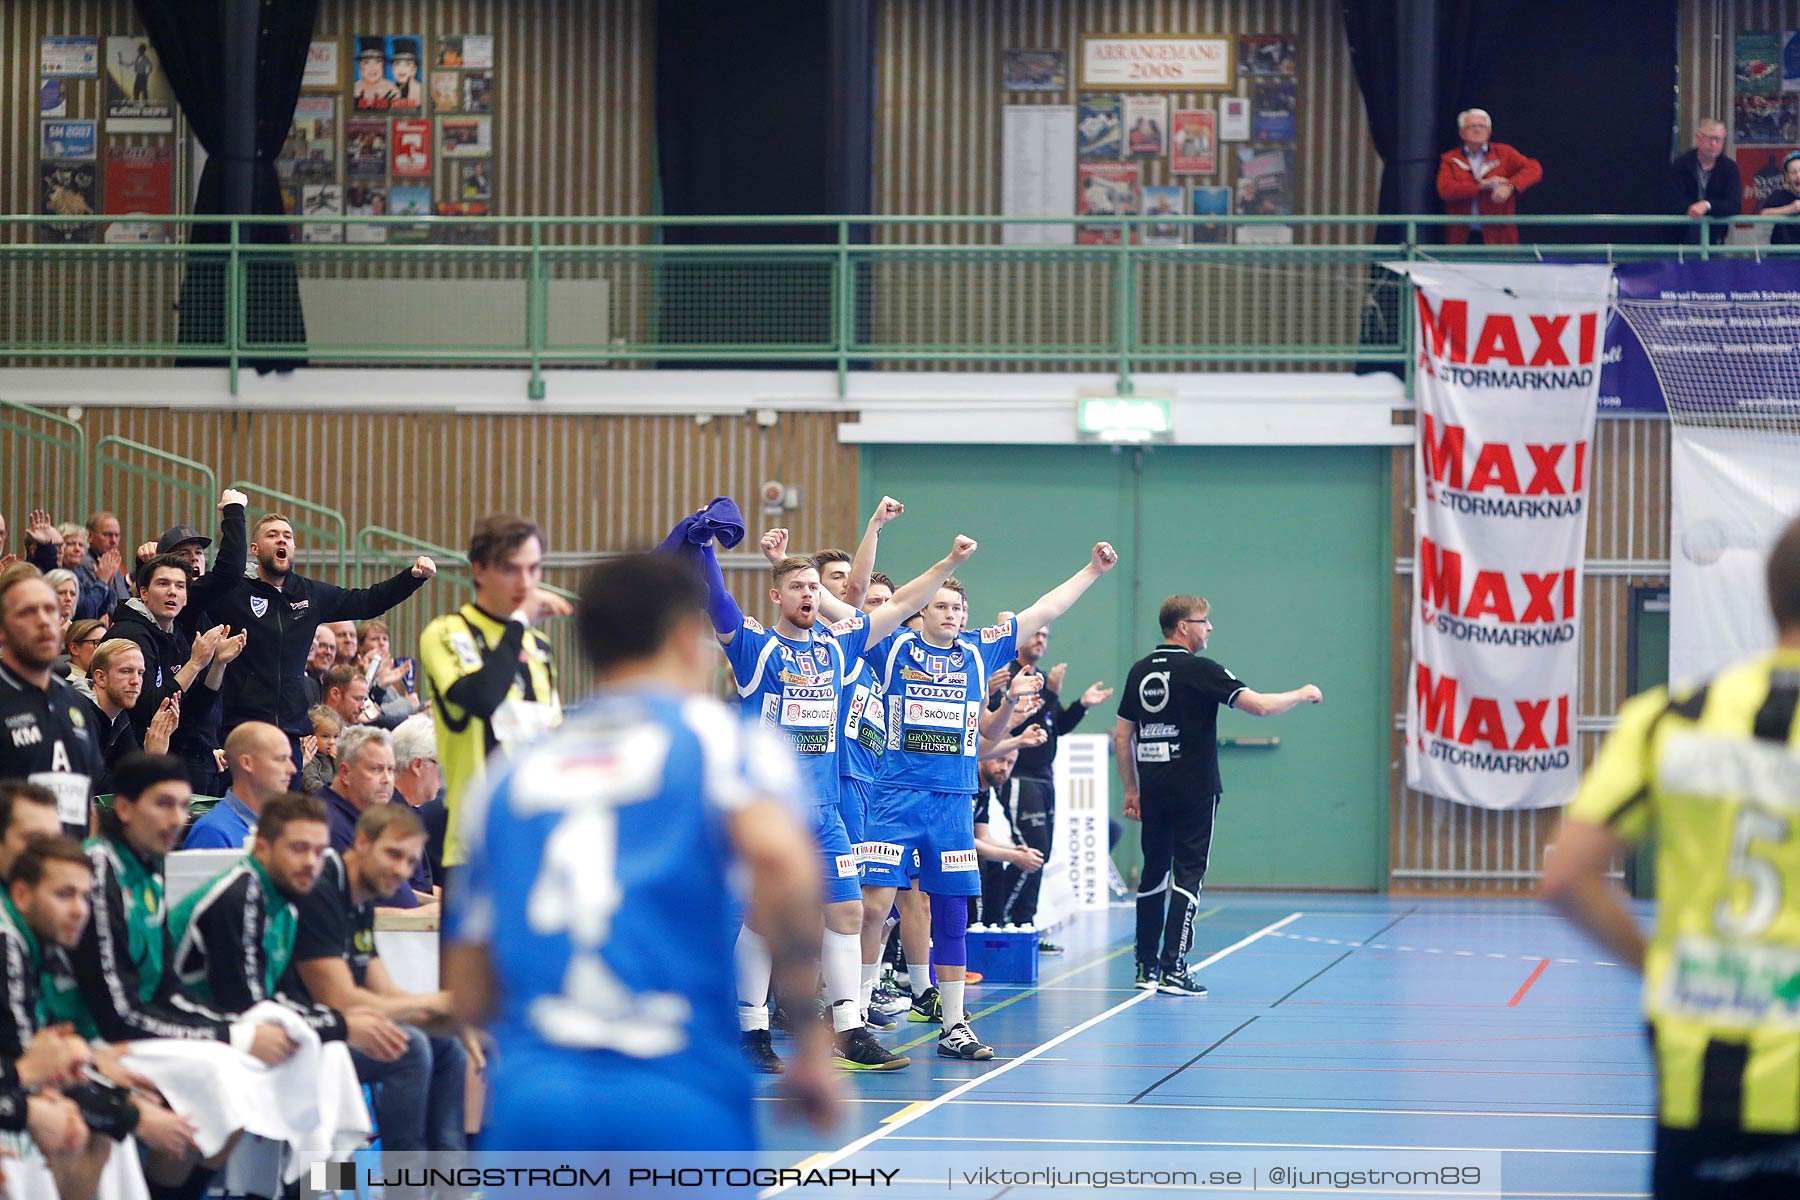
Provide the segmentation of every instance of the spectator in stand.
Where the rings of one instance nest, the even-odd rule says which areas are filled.
[[[86,526],[88,538],[87,560],[90,567],[98,579],[106,585],[111,596],[107,609],[130,599],[130,573],[125,570],[120,546],[121,538],[121,524],[112,512],[101,511],[90,515]]]
[[[391,734],[396,766],[395,789],[391,802],[405,805],[415,810],[430,841],[428,817],[441,816],[444,807],[440,798],[442,779],[436,755],[435,721],[428,714],[420,713],[407,719]],[[414,891],[422,896],[442,896],[428,855],[422,852],[411,880]]]
[[[92,700],[93,694],[88,674],[91,661],[97,648],[107,637],[107,625],[96,618],[73,621],[64,632],[64,648],[69,660],[67,683]]]
[[[238,726],[226,740],[225,755],[231,782],[221,801],[190,828],[182,849],[238,849],[245,846],[266,802],[286,793],[294,772],[287,736],[274,726],[259,722],[247,722]]]
[[[370,666],[378,655],[379,661],[370,689],[370,698],[380,710],[372,722],[391,731],[422,709],[416,690],[408,680],[408,661],[392,657],[389,626],[384,621],[377,619],[364,622],[358,631],[358,652],[355,660],[359,671],[367,678]]]
[[[329,629],[334,639],[335,661],[336,665],[352,665],[356,663],[358,655],[358,639],[356,622],[352,620],[331,621]]]
[[[64,634],[78,613],[80,598],[80,584],[78,576],[67,568],[57,567],[44,573],[44,579],[51,587],[56,596],[60,623],[59,634]]]
[[[1541,164],[1506,144],[1491,141],[1492,123],[1488,113],[1480,109],[1468,109],[1458,115],[1458,128],[1463,144],[1441,155],[1436,187],[1448,215],[1468,215],[1483,219],[1470,225],[1449,225],[1445,231],[1448,244],[1517,245],[1519,240],[1516,224],[1491,222],[1485,218],[1514,215],[1517,195],[1538,183],[1543,175]]]
[[[214,616],[236,629],[248,629],[250,641],[241,668],[226,676],[222,724],[226,732],[248,719],[275,724],[289,734],[296,763],[300,761],[299,739],[311,731],[306,720],[305,668],[317,626],[334,620],[375,618],[408,598],[436,573],[435,565],[429,557],[419,556],[412,567],[369,589],[345,589],[300,575],[293,570],[297,549],[291,523],[281,514],[267,514],[257,522],[254,540],[258,577],[237,579],[232,589],[212,609]]]
[[[29,514],[21,546],[25,553],[25,561],[38,568],[41,573],[58,568],[62,536],[46,510],[36,509]]]
[[[140,736],[130,715],[142,698],[145,673],[144,656],[136,643],[120,636],[104,642],[92,656],[92,695],[89,714],[98,733],[105,770],[93,788],[98,796],[113,793],[112,769],[129,754],[142,750],[164,755],[179,718],[178,693],[162,700]]]
[[[312,645],[307,658],[302,686],[306,693],[309,709],[319,704],[323,693],[323,676],[336,662],[336,644],[332,629],[321,625],[314,633]]]
[[[120,574],[121,558],[116,549],[103,555],[98,560],[90,558],[89,532],[85,526],[69,523],[58,527],[61,543],[58,566],[73,573],[79,583],[79,596],[75,616],[81,618],[97,618],[109,616],[114,606],[113,580]]]
[[[390,803],[394,795],[395,759],[390,734],[376,726],[362,725],[348,730],[340,737],[337,773],[330,786],[318,794],[326,809],[331,847],[341,855],[354,844],[357,823],[365,812]],[[416,910],[424,902],[436,902],[432,895],[418,896],[408,882],[400,885],[389,895],[375,899],[377,906]]]
[[[308,711],[313,732],[310,739],[302,739],[312,743],[310,749],[303,745],[303,763],[301,771],[301,792],[311,795],[329,786],[335,777],[337,768],[336,751],[338,738],[346,726],[336,712],[321,704]]]
[[[1792,151],[1782,161],[1784,188],[1769,195],[1758,215],[1767,216],[1793,216],[1800,213],[1800,151]],[[1777,223],[1771,228],[1770,243],[1780,245],[1800,243],[1800,222]]]
[[[1668,240],[1692,244],[1724,242],[1730,226],[1708,224],[1707,218],[1718,219],[1738,216],[1742,209],[1742,188],[1739,167],[1724,151],[1728,131],[1721,121],[1711,118],[1700,121],[1694,131],[1694,148],[1676,157],[1671,163],[1667,181],[1666,212],[1685,215],[1694,223],[1680,228],[1661,227]]]
[[[345,728],[368,722],[371,711],[370,690],[366,680],[354,664],[341,662],[326,672],[323,683],[321,705],[335,712]]]

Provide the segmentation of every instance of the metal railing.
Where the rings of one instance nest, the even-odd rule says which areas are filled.
[[[22,403],[0,400],[0,513],[15,521],[23,521],[32,509],[42,508],[53,513],[53,519],[72,520],[84,519],[88,496],[88,444],[85,429],[75,421]],[[5,552],[23,554],[24,530],[10,527]]]
[[[179,523],[206,524],[205,517],[215,512],[219,491],[214,471],[203,464],[118,435],[103,436],[94,446],[92,474],[93,493],[90,511],[109,509],[120,516],[122,525],[129,514],[131,529],[143,531],[150,539]],[[121,547],[129,566],[132,547]],[[65,520],[85,519],[72,513]]]
[[[300,359],[316,365],[400,364],[526,368],[536,398],[550,368],[695,363],[819,365],[836,370],[841,390],[856,369],[1104,368],[1128,394],[1135,374],[1167,370],[1344,368],[1406,358],[1405,281],[1380,267],[1391,260],[1603,259],[1796,255],[1800,246],[1679,244],[1694,223],[1683,216],[1625,215],[1511,217],[1527,241],[1511,247],[1431,245],[1443,226],[1470,223],[1467,216],[887,217],[156,218],[178,240],[156,245],[105,244],[102,218],[0,216],[0,281],[13,301],[0,320],[0,363],[207,362],[228,368],[234,389],[241,368]],[[250,241],[256,225],[294,225],[297,244],[276,246]],[[1060,237],[1073,244],[1009,244],[1008,229]],[[204,244],[184,240],[202,222],[223,229],[225,241]],[[1585,237],[1581,242],[1532,243],[1535,230]],[[1740,218],[1714,227],[1770,225],[1788,218]],[[94,239],[47,246],[33,237],[72,235]],[[678,240],[701,229],[722,242],[695,245]]]

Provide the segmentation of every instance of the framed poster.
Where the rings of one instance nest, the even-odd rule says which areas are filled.
[[[147,37],[127,37],[106,38],[106,128],[108,132],[139,133],[169,133],[173,131],[174,99],[167,76]]]
[[[1234,41],[1227,35],[1082,34],[1080,40],[1080,89],[1197,91],[1230,90],[1235,86]]]
[[[463,76],[459,72],[440,71],[433,74],[430,88],[433,111],[441,115],[461,112],[463,107]]]
[[[345,214],[351,217],[383,217],[389,214],[389,193],[386,185],[356,182],[346,186],[344,196]],[[387,226],[351,222],[346,225],[346,241],[355,244],[381,244],[387,241]]]
[[[1062,49],[1008,49],[1003,51],[1002,70],[1003,90],[1009,92],[1044,93],[1060,93],[1066,90],[1068,82],[1067,55]]]
[[[39,116],[49,118],[58,118],[67,116],[69,89],[62,78],[48,78],[41,81],[39,89]]]
[[[1293,179],[1293,151],[1290,147],[1242,146],[1237,149],[1237,173],[1236,210],[1243,215],[1290,215],[1294,212]]]
[[[1003,244],[1073,244],[1074,227],[1065,220],[1075,213],[1076,142],[1076,108],[1068,105],[1012,104],[1003,108],[1002,169],[1002,214],[1006,216],[1040,216],[1066,219],[1057,223],[1006,223],[1000,229]]]
[[[395,178],[426,178],[430,176],[431,160],[431,123],[426,120],[397,119],[392,122],[391,169]]]
[[[321,182],[336,179],[337,172],[335,96],[303,96],[297,101],[288,136],[277,159],[277,173],[304,181]]]
[[[1260,78],[1294,78],[1296,71],[1295,39],[1286,35],[1246,35],[1240,38],[1240,54],[1238,68],[1239,75]]]
[[[1078,194],[1078,215],[1107,216],[1128,216],[1138,213],[1140,163],[1082,163],[1079,169]],[[1121,239],[1121,227],[1114,225],[1082,225],[1077,228],[1076,243],[1090,245],[1117,245]]]
[[[41,161],[39,165],[40,211],[46,215],[71,218],[68,222],[52,222],[38,227],[40,241],[62,244],[94,242],[95,238],[94,223],[89,219],[95,214],[96,192],[96,166],[92,163]]]
[[[1126,156],[1136,158],[1161,158],[1167,153],[1168,105],[1166,96],[1126,96],[1124,100],[1123,119],[1126,131]]]
[[[346,150],[345,154],[346,176],[352,179],[383,179],[389,174],[389,121],[381,118],[348,118],[345,123]]]
[[[1259,80],[1252,84],[1252,138],[1259,142],[1286,142],[1294,140],[1296,124],[1296,84],[1289,80]]]
[[[97,154],[97,123],[91,120],[73,121],[44,121],[41,130],[40,157],[44,159],[57,159],[75,161],[95,161]]]
[[[488,158],[491,153],[491,118],[485,116],[471,117],[445,118],[441,123],[443,127],[443,152],[446,158]]]
[[[1077,153],[1081,159],[1119,159],[1124,145],[1121,102],[1119,96],[1091,95],[1082,98],[1079,108],[1077,127]]]
[[[394,216],[429,216],[432,212],[431,189],[428,185],[395,185],[389,191],[389,213]],[[388,226],[388,240],[393,243],[410,244],[421,244],[427,242],[430,236],[430,227],[422,224]]]
[[[360,111],[423,111],[425,90],[422,73],[422,41],[417,35],[359,35],[357,39],[357,73],[353,91],[354,107]]]
[[[1213,174],[1217,168],[1217,138],[1215,113],[1207,109],[1176,109],[1171,118],[1172,149],[1170,168],[1172,174]]]
[[[1180,185],[1159,185],[1142,187],[1143,210],[1144,216],[1185,216],[1185,188]],[[1139,226],[1140,242],[1145,245],[1180,245],[1183,241],[1183,224],[1173,222]]]
[[[302,190],[302,217],[343,216],[343,188],[337,183],[305,184]],[[302,242],[313,244],[338,244],[344,241],[344,229],[342,225],[329,223],[313,224],[302,225]]]
[[[492,201],[491,163],[486,159],[463,160],[455,164],[456,194],[458,201]]]
[[[1231,212],[1231,189],[1224,186],[1196,186],[1191,189],[1191,211],[1194,216],[1228,216]],[[1192,241],[1196,243],[1224,243],[1228,241],[1228,227],[1218,223],[1205,223],[1192,226]]]
[[[340,43],[336,37],[310,40],[308,56],[302,79],[302,90],[326,90],[335,92],[343,89]]]
[[[1219,106],[1219,141],[1247,141],[1250,136],[1250,112],[1249,101],[1244,97],[1231,96],[1221,98]]]
[[[166,215],[173,211],[173,149],[167,145],[138,147],[108,146],[104,185],[105,213],[141,216]],[[168,226],[159,223],[146,221],[117,221],[106,227],[103,240],[108,243],[160,244],[170,240]]]
[[[491,35],[460,34],[440,36],[437,40],[434,58],[435,68],[440,70],[489,69],[493,67],[493,40]]]
[[[40,38],[39,75],[45,77],[97,78],[100,51],[98,38],[85,36],[45,36]]]
[[[493,77],[491,72],[467,72],[461,76],[462,90],[462,107],[465,112],[475,114],[484,114],[493,112]]]

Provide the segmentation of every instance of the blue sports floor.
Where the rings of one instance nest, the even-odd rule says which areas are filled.
[[[914,1056],[905,1071],[843,1077],[846,1117],[829,1136],[778,1119],[768,1080],[760,1110],[771,1162],[853,1166],[879,1152],[973,1153],[986,1150],[1104,1152],[1117,1164],[1147,1153],[1180,1154],[1200,1169],[1227,1154],[1427,1150],[1452,1163],[1459,1152],[1499,1152],[1506,1195],[1524,1197],[1648,1196],[1654,1105],[1653,1075],[1639,1014],[1637,979],[1533,901],[1206,893],[1190,962],[1212,993],[1205,999],[1166,997],[1132,988],[1132,909],[1085,914],[1055,933],[1067,954],[1043,959],[1036,987],[978,984],[968,995],[976,1030],[997,1052],[992,1063],[956,1063],[935,1056],[936,1026],[901,1023],[882,1043]],[[972,1197],[1052,1195],[1051,1188],[1024,1186],[961,1191]],[[943,1194],[942,1170],[936,1183],[883,1194]],[[1458,1195],[1468,1190],[1395,1190],[1390,1195]],[[1169,1195],[1171,1191],[1115,1187],[1112,1194]]]

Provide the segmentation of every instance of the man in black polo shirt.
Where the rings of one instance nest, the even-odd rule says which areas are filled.
[[[378,1086],[374,1108],[384,1147],[397,1151],[465,1151],[464,1100],[468,1055],[480,1047],[450,1015],[448,992],[417,994],[404,991],[391,979],[375,948],[374,903],[406,886],[424,850],[426,832],[411,807],[384,803],[365,810],[356,823],[354,841],[344,852],[327,851],[317,884],[296,902],[299,923],[294,953],[295,968],[313,1000],[341,1010],[367,1009],[393,1020],[407,1039],[407,1048],[396,1061],[380,1062],[361,1053],[352,1053],[362,1082]]]
[[[91,727],[88,702],[72,687],[53,676],[51,668],[61,651],[61,626],[56,595],[35,567],[20,563],[0,569],[0,778],[22,779],[46,788],[56,796],[61,822],[72,837],[87,836],[94,781],[105,771],[98,731]]]
[[[1124,686],[1113,736],[1115,757],[1124,792],[1124,816],[1142,821],[1143,872],[1137,897],[1136,986],[1172,995],[1205,996],[1208,990],[1189,975],[1185,957],[1191,946],[1193,917],[1208,860],[1221,787],[1217,753],[1216,715],[1221,704],[1255,716],[1275,716],[1303,703],[1321,703],[1322,691],[1312,684],[1277,694],[1261,694],[1247,687],[1221,664],[1200,656],[1212,629],[1208,602],[1201,596],[1177,595],[1164,600],[1158,614],[1164,642],[1132,667]]]

